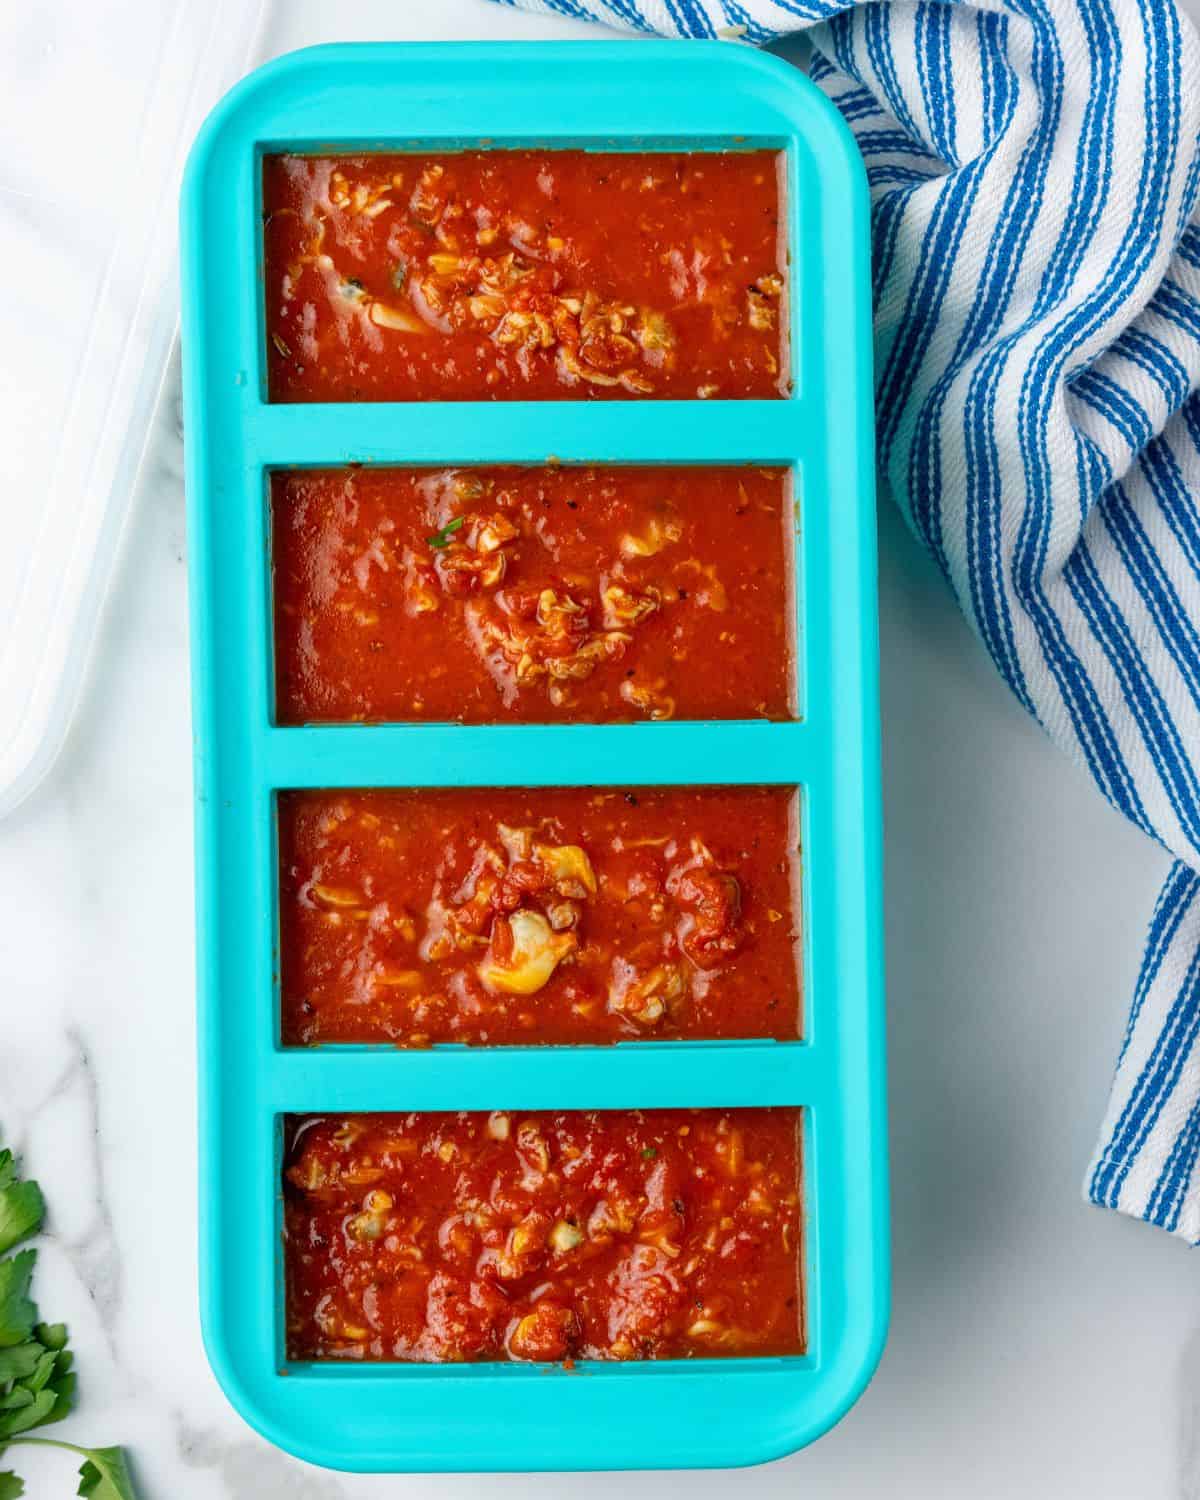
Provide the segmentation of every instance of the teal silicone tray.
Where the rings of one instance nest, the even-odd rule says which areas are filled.
[[[213,111],[192,152],[182,200],[184,371],[192,609],[199,964],[201,1304],[208,1357],[232,1404],[266,1437],[310,1461],[351,1470],[512,1470],[735,1465],[765,1460],[804,1445],[835,1422],[867,1383],[884,1341],[889,1292],[880,904],[880,817],[867,187],[855,147],[832,107],[798,71],[771,57],[729,43],[343,45],[294,53],[252,74]],[[805,913],[804,1041],[500,1049],[283,1048],[278,1038],[275,795],[292,787],[778,783],[800,788]],[[418,725],[287,728],[274,726],[268,477],[274,467],[347,464],[460,465],[542,462],[552,453],[561,462],[788,465],[796,498],[797,662],[802,720],[549,727]],[[482,144],[638,150],[776,147],[786,152],[793,391],[788,400],[272,405],[266,399],[261,260],[261,157],[278,149],[441,150]],[[807,1353],[800,1357],[583,1364],[571,1372],[516,1363],[441,1366],[289,1364],[282,1339],[281,1122],[286,1112],[751,1106],[803,1107]]]

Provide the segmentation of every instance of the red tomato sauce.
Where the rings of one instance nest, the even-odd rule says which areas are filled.
[[[608,1112],[314,1116],[289,1119],[284,1180],[287,1350],[289,1358],[416,1361],[637,1359],[800,1353],[804,1346],[800,1267],[799,1110],[779,1108]]]
[[[269,397],[279,402],[623,398],[773,398],[789,389],[781,156],[769,151],[650,154],[562,151],[468,151],[447,155],[268,156],[263,171],[267,353]]]
[[[323,721],[608,722],[672,718],[794,717],[792,509],[787,471],[704,467],[681,469],[552,467],[430,470],[376,468],[276,472],[272,478],[277,720],[286,724]]]
[[[594,1043],[667,1038],[797,1038],[800,1030],[799,834],[795,791],[785,786],[620,791],[583,788],[291,791],[278,795],[281,1007],[284,1043],[381,1042],[420,1047],[434,1043]]]

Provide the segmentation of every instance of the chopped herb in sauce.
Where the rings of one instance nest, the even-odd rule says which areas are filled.
[[[450,545],[452,536],[462,528],[466,520],[466,516],[460,516],[447,523],[441,530],[426,538],[427,544],[435,549],[442,549]]]

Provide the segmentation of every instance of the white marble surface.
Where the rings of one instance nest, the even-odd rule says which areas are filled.
[[[1200,1296],[1190,1251],[1160,1233],[1084,1206],[1078,1186],[1099,1118],[1145,924],[1165,860],[1102,803],[1010,701],[932,574],[889,510],[881,517],[895,1289],[891,1342],[874,1385],[838,1429],[802,1455],[743,1475],[348,1477],[305,1467],[261,1443],[229,1408],[206,1367],[197,1324],[190,767],[184,525],[177,369],[172,370],[78,721],[52,778],[0,832],[0,1121],[46,1189],[52,1210],[36,1286],[45,1314],[70,1321],[83,1395],[64,1437],[129,1445],[144,1500],[326,1500],[598,1495],[618,1486],[632,1500],[665,1494],[783,1496],[1085,1500],[1200,1498]],[[266,44],[271,52],[334,37],[590,34],[585,27],[520,16],[473,0],[358,0],[350,6],[279,0]],[[33,1500],[74,1490],[57,1457],[20,1452]]]

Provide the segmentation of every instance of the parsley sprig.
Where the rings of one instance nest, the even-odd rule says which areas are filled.
[[[453,535],[465,525],[466,516],[459,516],[446,524],[441,530],[426,538],[426,543],[436,551],[449,546]]]
[[[40,1322],[29,1290],[37,1253],[33,1248],[7,1253],[42,1229],[45,1202],[37,1182],[20,1179],[12,1151],[0,1150],[0,1288],[0,1456],[13,1444],[59,1447],[82,1458],[77,1494],[90,1500],[136,1500],[123,1452],[117,1447],[90,1449],[59,1440],[26,1436],[30,1430],[64,1419],[72,1407],[75,1383],[65,1325]],[[0,1471],[0,1500],[17,1500],[26,1493],[24,1483],[13,1471]]]

